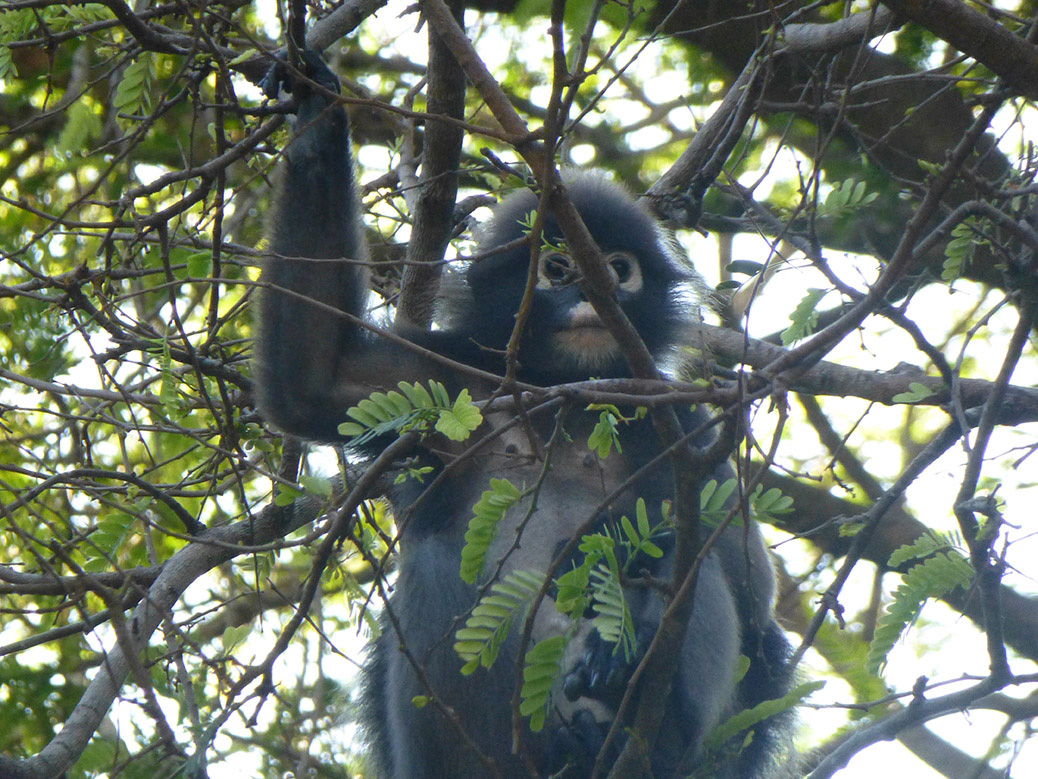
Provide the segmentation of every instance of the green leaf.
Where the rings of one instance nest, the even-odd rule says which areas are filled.
[[[229,62],[228,61],[228,66],[233,67],[247,62],[255,57],[259,57],[260,53],[254,48],[250,47]]]
[[[750,658],[744,654],[740,654],[737,659],[735,671],[733,675],[733,682],[737,684],[742,681],[752,664]]]
[[[764,492],[763,485],[758,485],[749,498],[750,510],[751,515],[757,520],[769,524],[774,524],[779,516],[793,512],[793,498],[783,495],[779,488],[771,488]]]
[[[877,624],[866,662],[867,669],[873,673],[879,673],[885,663],[889,653],[907,627],[916,619],[927,599],[940,597],[957,588],[968,588],[972,581],[974,572],[967,559],[955,549],[935,554],[907,571],[888,608]]]
[[[943,169],[941,164],[932,162],[921,158],[916,160],[918,165],[923,171],[932,176],[939,176]]]
[[[581,618],[591,602],[589,588],[591,571],[602,555],[593,557],[588,555],[581,564],[562,574],[556,580],[556,607],[559,612],[568,616],[574,620]]]
[[[398,391],[390,391],[384,396],[387,403],[391,404],[396,414],[401,415],[408,413],[412,410],[412,405],[408,399]]]
[[[487,553],[496,536],[499,522],[511,507],[521,499],[522,495],[521,491],[506,479],[490,478],[490,489],[483,492],[480,499],[473,507],[473,515],[469,522],[461,555],[460,577],[468,583],[475,583],[481,574],[485,565]]]
[[[960,277],[966,268],[972,260],[976,247],[988,243],[981,236],[976,227],[976,219],[968,218],[955,226],[952,230],[951,237],[945,247],[945,257],[941,276],[942,280],[950,282]]]
[[[618,646],[628,661],[634,657],[636,640],[633,621],[617,571],[607,565],[598,565],[590,572],[593,583],[591,591],[592,610],[596,613],[592,621],[602,639],[607,642]]]
[[[621,518],[621,527],[627,537],[633,544],[637,544],[639,540],[638,533],[626,515]],[[644,501],[640,499],[639,500],[644,506]]]
[[[436,470],[431,466],[424,466],[420,467],[407,467],[405,471],[396,476],[393,483],[397,485],[405,483],[409,479],[415,479],[420,483],[424,483],[424,477]]]
[[[186,262],[188,275],[193,278],[208,278],[212,271],[213,265],[213,255],[211,251],[205,251],[192,254],[188,257]]]
[[[415,408],[426,408],[430,409],[435,407],[434,401],[429,393],[420,383],[409,384],[406,382],[402,381],[398,383],[398,387]]]
[[[351,407],[346,412],[349,417],[355,420],[366,428],[376,428],[381,422],[381,420],[373,415],[367,410],[359,405]]]
[[[13,61],[11,50],[7,45],[0,45],[0,81],[8,80],[17,77],[17,70]]]
[[[638,524],[638,533],[643,537],[647,537],[651,535],[651,529],[645,502],[643,499],[639,498],[636,503],[636,517]]]
[[[274,563],[272,554],[268,553],[264,554],[256,553],[238,558],[237,565],[244,580],[250,581],[250,584],[257,581],[265,581],[269,577]]]
[[[299,476],[299,484],[308,492],[320,498],[325,499],[331,498],[333,493],[333,484],[331,480],[326,478],[310,476]]]
[[[783,345],[788,346],[797,341],[801,340],[811,334],[817,324],[818,315],[816,309],[818,303],[828,292],[823,289],[809,289],[807,293],[789,316],[792,323],[781,335]]]
[[[56,144],[58,150],[72,154],[80,154],[86,151],[93,139],[99,137],[103,130],[101,119],[95,112],[89,102],[85,99],[80,99],[73,103],[65,113],[65,121]]]
[[[650,540],[671,528],[671,524],[666,507],[660,508],[664,519],[654,527],[650,523],[647,509],[644,499],[638,498],[636,502],[636,515],[637,529],[626,515],[622,516],[620,520],[620,529],[626,538],[623,542],[627,549],[627,565],[633,564],[640,555],[644,555],[657,559],[663,556],[662,550]],[[612,555],[612,545],[599,551],[605,554]]]
[[[742,274],[752,276],[759,274],[764,270],[765,265],[756,261],[746,260],[737,260],[728,264],[725,268],[726,271],[733,274]]]
[[[700,503],[700,520],[709,525],[715,527],[719,525],[729,513],[728,504],[731,496],[738,484],[736,478],[732,478],[719,485],[716,480],[710,480],[701,488]],[[733,524],[738,524],[737,520],[733,520]]]
[[[476,605],[463,626],[456,631],[454,650],[465,663],[462,669],[463,674],[471,674],[481,665],[488,668],[492,666],[518,614],[525,610],[544,582],[544,573],[516,570],[508,573],[502,581],[495,583]]]
[[[90,534],[90,543],[82,547],[87,558],[83,566],[84,570],[94,573],[106,570],[110,565],[110,561],[116,557],[126,538],[134,522],[134,517],[126,512],[116,511],[106,516],[99,522],[95,531]]]
[[[436,407],[445,409],[451,407],[449,396],[443,384],[439,382],[430,380],[429,384],[432,395],[435,401]]]
[[[898,568],[910,560],[924,558],[940,550],[956,550],[956,543],[950,536],[928,528],[916,539],[911,543],[900,546],[891,553],[887,563],[890,568]]]
[[[863,530],[865,529],[865,524],[861,522],[846,521],[839,524],[839,537],[853,537],[859,534]]]
[[[388,434],[414,431],[425,435],[431,427],[452,440],[463,441],[482,423],[482,414],[473,403],[469,391],[463,388],[452,404],[444,386],[438,382],[430,381],[428,391],[419,383],[413,384],[401,381],[397,385],[400,391],[374,392],[347,410],[346,415],[353,421],[340,424],[337,431],[351,439],[351,445],[358,446],[374,438]]]
[[[603,410],[588,439],[588,447],[595,452],[600,459],[606,459],[614,446],[618,453],[622,451],[618,436],[618,417],[610,410]]]
[[[291,505],[294,501],[303,496],[302,492],[294,487],[282,484],[279,487],[273,501],[276,506],[283,507]]]
[[[530,717],[530,729],[534,732],[538,732],[543,728],[551,701],[551,692],[562,673],[562,663],[570,637],[569,635],[559,635],[542,640],[532,647],[526,654],[521,692],[520,714]]]
[[[707,751],[715,751],[728,740],[775,715],[792,709],[810,695],[825,686],[823,681],[802,683],[780,698],[763,701],[749,709],[742,710],[717,726],[708,734],[704,741]]]
[[[363,425],[353,422],[346,422],[339,425],[337,428],[338,433],[346,437],[355,437],[363,434],[369,429]]]
[[[150,99],[148,93],[152,63],[152,56],[147,53],[142,53],[125,68],[112,102],[114,107],[121,113],[134,115],[142,113],[150,106]]]
[[[909,391],[893,396],[892,401],[899,403],[916,403],[926,399],[935,395],[935,392],[925,385],[918,382],[911,382],[909,385]]]
[[[382,394],[377,392],[359,402],[356,407],[361,412],[369,418],[374,420],[376,425],[391,421],[395,415],[392,409],[386,408],[378,402],[381,398]]]
[[[835,216],[850,213],[873,202],[877,197],[879,193],[868,193],[866,182],[847,179],[834,185],[826,197],[823,205],[819,210],[820,214]]]
[[[463,389],[450,409],[442,409],[434,428],[452,441],[462,441],[467,439],[471,434],[482,422],[482,416],[478,408],[473,405],[471,398],[467,389]]]
[[[221,637],[221,642],[225,654],[229,654],[246,640],[253,631],[253,622],[248,622],[237,626],[232,625],[226,628]]]

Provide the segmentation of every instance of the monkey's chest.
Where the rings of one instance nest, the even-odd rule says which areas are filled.
[[[505,479],[523,496],[509,507],[499,522],[494,540],[487,556],[487,571],[522,569],[544,572],[562,548],[575,534],[593,532],[631,510],[634,500],[630,493],[617,494],[617,489],[630,475],[631,468],[622,454],[615,452],[603,460],[587,448],[586,437],[557,441],[536,453],[519,439],[521,435],[506,437],[486,455],[482,468],[467,485],[464,505],[472,506],[490,489],[492,479]],[[467,516],[462,523],[467,527]]]

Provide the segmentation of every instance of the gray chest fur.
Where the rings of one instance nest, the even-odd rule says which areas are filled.
[[[489,551],[487,571],[521,569],[545,571],[555,557],[560,547],[600,511],[612,514],[616,501],[606,503],[613,490],[629,476],[630,467],[623,455],[614,451],[608,458],[600,459],[588,448],[586,431],[569,438],[561,435],[548,448],[542,441],[534,441],[521,429],[513,427],[501,434],[481,457],[481,466],[465,486],[464,505],[472,506],[489,487],[491,478],[507,479],[526,494],[518,504],[512,507],[501,521],[496,538]]]

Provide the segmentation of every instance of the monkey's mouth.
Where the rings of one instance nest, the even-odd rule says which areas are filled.
[[[555,337],[556,347],[575,364],[590,371],[609,363],[618,354],[618,344],[589,303],[583,300],[571,310],[567,328],[558,332]]]
[[[589,323],[580,323],[556,334],[557,346],[577,363],[590,369],[606,362],[616,355],[618,347],[617,342],[605,327],[600,322],[595,324]]]

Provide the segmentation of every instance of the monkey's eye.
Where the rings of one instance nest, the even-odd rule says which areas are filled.
[[[620,287],[628,291],[637,291],[641,286],[641,275],[639,263],[635,257],[626,253],[614,253],[607,257],[608,264],[615,276]]]
[[[627,257],[621,256],[614,256],[609,261],[610,266],[616,274],[618,283],[622,284],[630,278],[632,271],[632,266],[631,262]]]
[[[541,282],[538,286],[557,286],[570,283],[574,280],[574,267],[570,258],[562,254],[553,252],[543,255],[540,260],[539,274]]]

